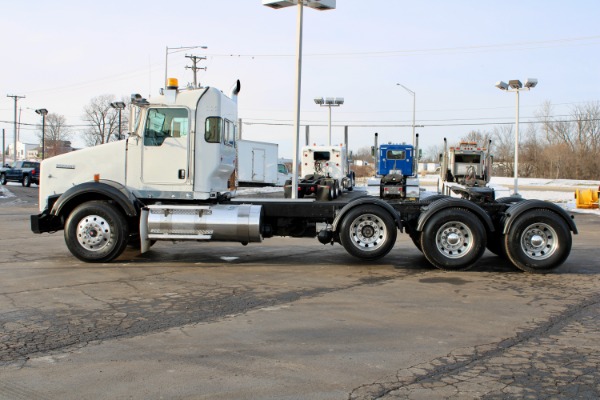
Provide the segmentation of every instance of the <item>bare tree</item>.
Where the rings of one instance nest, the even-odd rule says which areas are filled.
[[[542,124],[542,128],[549,148],[555,152],[560,151],[560,155],[548,151],[544,152],[546,159],[551,160],[552,166],[548,169],[557,178],[593,179],[597,177],[597,172],[600,167],[600,161],[597,156],[600,149],[600,104],[596,102],[574,107],[568,120],[554,118],[551,103],[545,103],[537,115]]]
[[[70,151],[70,145],[69,141],[72,135],[72,131],[67,127],[65,116],[53,113],[49,113],[45,118],[44,137],[43,144],[45,148],[45,158],[50,157]],[[40,125],[37,135],[40,141],[40,147],[42,144],[42,126]]]
[[[119,126],[118,110],[111,107],[111,103],[115,101],[115,97],[111,95],[104,95],[93,98],[90,102],[84,109],[84,114],[83,119],[91,125],[84,133],[84,138],[87,144],[91,146],[107,143],[113,141],[118,140]],[[127,112],[123,109],[122,116],[122,126],[127,126]]]
[[[425,153],[424,157],[422,161],[425,162],[439,162],[439,158],[442,153],[443,153],[444,149],[444,148],[443,144],[439,144],[437,145],[433,145],[429,146],[425,152],[423,153]]]
[[[494,156],[494,163],[496,167],[495,175],[508,176],[514,175],[514,137],[512,125],[501,125],[503,126],[493,128],[493,144],[492,153]]]

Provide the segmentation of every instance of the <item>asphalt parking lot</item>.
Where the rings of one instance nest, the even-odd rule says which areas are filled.
[[[368,265],[347,255],[342,246],[322,246],[317,240],[282,238],[244,247],[228,243],[158,243],[144,256],[128,249],[117,261],[106,264],[83,264],[68,253],[61,233],[36,235],[29,231],[29,215],[37,212],[37,187],[7,186],[16,195],[0,201],[0,399],[374,399],[501,399],[595,399],[600,397],[600,272],[599,260],[600,216],[576,213],[579,235],[574,236],[572,253],[565,264],[548,275],[526,275],[488,252],[473,270],[448,273],[431,268],[406,235],[400,235],[395,249],[383,259]]]

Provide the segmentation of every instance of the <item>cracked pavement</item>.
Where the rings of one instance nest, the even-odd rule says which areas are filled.
[[[347,256],[341,246],[323,246],[310,239],[279,239],[245,247],[234,244],[204,243],[159,243],[143,257],[129,249],[116,263],[87,265],[70,256],[60,234],[35,236],[29,232],[28,215],[35,212],[35,188],[9,187],[17,196],[0,203],[0,399],[159,398],[264,399],[301,398],[328,399],[523,399],[594,399],[600,397],[600,317],[598,238],[600,217],[577,214],[578,234],[567,263],[548,275],[525,275],[488,252],[476,268],[466,272],[447,273],[430,268],[406,235],[400,235],[396,249],[382,261],[366,264]]]

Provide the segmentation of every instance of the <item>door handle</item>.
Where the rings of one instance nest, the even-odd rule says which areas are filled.
[[[185,169],[180,169],[178,172],[178,178],[181,179],[185,179],[186,177]]]

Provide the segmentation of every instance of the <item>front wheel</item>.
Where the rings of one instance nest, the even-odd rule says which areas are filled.
[[[549,210],[537,209],[525,213],[516,219],[504,239],[504,247],[510,261],[518,268],[524,271],[534,273],[545,273],[560,266],[569,256],[572,244],[572,237],[565,221],[557,214]]]
[[[377,206],[366,205],[360,206],[350,211],[344,218],[340,227],[339,233],[340,241],[348,253],[358,258],[366,260],[374,260],[383,257],[389,253],[395,244],[397,233],[397,228],[394,220],[388,212]]]
[[[485,252],[486,244],[486,234],[482,222],[472,213],[464,209],[453,208],[440,211],[435,214],[427,221],[421,234],[421,247],[424,255],[431,264],[440,269],[450,271],[466,270],[474,265]]]
[[[91,201],[80,205],[73,210],[67,220],[64,232],[66,245],[72,254],[79,259],[86,262],[108,262],[118,257],[124,250],[128,243],[129,231],[128,225],[123,213],[112,204],[102,201]]]
[[[5,174],[0,174],[0,184],[5,185],[7,184],[7,180]]]

